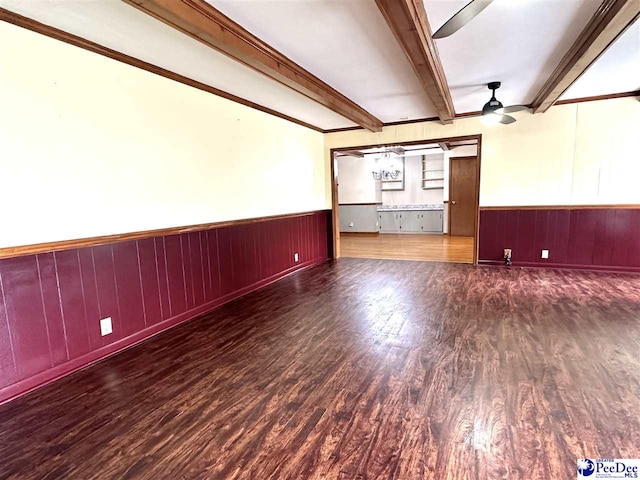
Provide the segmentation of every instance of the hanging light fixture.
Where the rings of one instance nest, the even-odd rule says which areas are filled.
[[[384,160],[385,165],[377,171],[372,171],[373,178],[376,180],[387,181],[395,180],[399,178],[402,172],[399,168],[393,168],[393,165],[391,165],[391,155],[389,151],[385,148],[385,152],[382,153],[382,157],[379,157],[378,160]]]

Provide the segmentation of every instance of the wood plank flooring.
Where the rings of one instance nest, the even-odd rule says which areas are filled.
[[[458,237],[445,235],[405,234],[385,234],[366,236],[346,233],[341,235],[341,257],[357,258],[391,259],[406,260],[467,263],[473,263],[473,237]]]
[[[93,366],[0,407],[0,478],[7,479],[450,479],[520,479],[555,480],[575,478],[577,457],[640,457],[640,276],[494,267],[475,268],[469,265],[342,258],[302,271]]]

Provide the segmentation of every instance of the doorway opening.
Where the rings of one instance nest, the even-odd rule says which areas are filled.
[[[430,140],[346,147],[332,149],[332,188],[334,256],[467,263],[476,264],[479,215],[479,187],[481,156],[481,135]]]

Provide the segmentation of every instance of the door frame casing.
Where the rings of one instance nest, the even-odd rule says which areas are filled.
[[[392,146],[398,145],[405,146],[418,145],[428,143],[432,143],[451,142],[469,140],[477,140],[476,191],[475,205],[476,213],[475,218],[473,256],[473,265],[478,265],[479,233],[479,217],[480,213],[479,204],[482,148],[482,134],[470,135],[407,141],[401,141],[351,146],[335,147],[330,149],[331,181],[332,224],[333,258],[340,258],[340,252],[339,209],[338,200],[338,174],[336,153],[340,151],[349,150],[354,150]]]
[[[476,213],[474,216],[474,225],[473,230],[477,235],[479,224],[479,161],[478,159],[479,155],[474,156],[456,157],[449,157],[449,197],[451,197],[451,183],[452,177],[451,173],[452,169],[452,164],[454,160],[476,160],[476,177],[475,185],[476,193],[474,197],[474,206]],[[451,236],[451,217],[452,209],[451,198],[449,198],[448,215],[447,213],[448,230],[447,234]],[[474,264],[476,263],[474,256]]]

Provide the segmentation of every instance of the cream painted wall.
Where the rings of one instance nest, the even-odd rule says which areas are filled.
[[[450,125],[428,122],[387,127],[377,134],[361,130],[324,135],[263,113],[5,23],[0,23],[0,43],[21,47],[0,49],[0,200],[3,206],[0,234],[0,247],[326,208],[331,206],[329,148],[440,138],[483,133],[481,205],[617,204],[640,203],[640,134],[640,104],[635,97],[552,107],[546,114],[518,113],[516,125],[486,127],[479,118],[459,119]]]
[[[2,22],[0,22],[0,44],[21,47],[0,49],[0,199],[2,207],[0,247],[252,217],[330,208],[322,134],[261,112]]]
[[[516,113],[517,123],[510,125],[485,126],[480,117],[461,119],[449,125],[431,122],[385,127],[382,132],[374,133],[362,130],[325,134],[325,148],[326,168],[329,169],[329,149],[334,148],[433,139],[476,134],[483,134],[480,197],[480,206],[610,204],[640,204],[640,190],[638,183],[640,176],[640,103],[637,98],[628,98],[555,106],[544,114]]]

